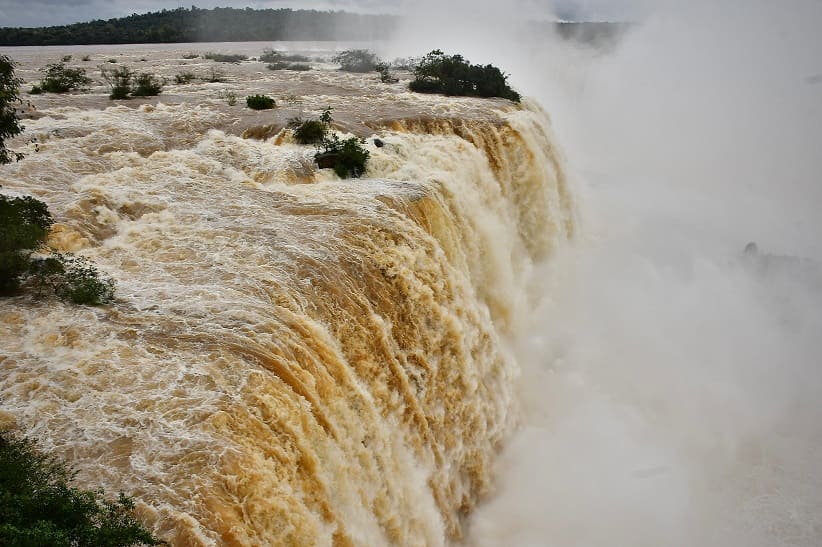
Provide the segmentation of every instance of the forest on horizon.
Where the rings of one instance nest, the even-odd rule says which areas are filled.
[[[74,45],[246,41],[294,41],[303,40],[322,41],[375,40],[388,38],[398,19],[393,15],[368,15],[329,11],[280,9],[224,8],[200,9],[193,6],[189,8],[181,8],[131,15],[126,17],[39,28],[0,28],[0,46]]]
[[[10,27],[0,28],[0,46],[29,46],[119,44],[266,41],[361,41],[384,40],[390,38],[401,18],[394,15],[371,15],[334,11],[278,9],[228,8],[202,9],[193,7],[130,15],[126,17],[46,27],[28,28]],[[553,26],[560,37],[588,42],[614,39],[627,25],[621,23],[551,22],[534,22],[538,26]]]

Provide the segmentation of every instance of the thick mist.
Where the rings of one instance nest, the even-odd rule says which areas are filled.
[[[409,25],[398,44],[463,52],[470,60],[497,63],[526,94],[537,98],[550,113],[576,179],[585,234],[535,271],[529,291],[535,308],[530,327],[514,344],[522,367],[523,425],[499,458],[496,494],[473,515],[467,545],[608,545],[812,546],[822,544],[822,276],[820,145],[822,141],[822,3],[802,0],[780,4],[742,1],[645,4],[636,23],[615,48],[605,51],[527,31],[537,3],[520,3],[521,11],[489,3],[488,10],[456,4],[417,16],[429,25]],[[745,254],[742,249],[753,240],[759,250]]]

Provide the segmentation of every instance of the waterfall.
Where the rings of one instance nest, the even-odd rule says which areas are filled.
[[[48,203],[57,222],[49,241],[53,247],[86,255],[118,283],[116,302],[103,308],[85,308],[24,296],[0,301],[2,359],[0,397],[4,419],[13,421],[79,470],[79,483],[135,495],[139,513],[162,538],[176,545],[442,545],[463,536],[463,519],[490,490],[493,458],[518,421],[513,385],[519,370],[509,346],[530,307],[524,285],[530,268],[575,234],[573,198],[547,115],[533,102],[470,115],[452,114],[417,118],[389,116],[369,125],[385,146],[368,145],[372,157],[365,178],[343,181],[312,168],[312,149],[294,144],[284,133],[266,140],[243,139],[224,130],[225,116],[206,107],[184,104],[91,110],[63,107],[27,124],[29,134],[39,136],[41,151],[0,174],[5,190],[32,194]]]

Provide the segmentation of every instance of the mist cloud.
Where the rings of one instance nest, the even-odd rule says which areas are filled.
[[[579,184],[577,192],[588,236],[562,252],[534,276],[532,293],[543,295],[532,327],[519,343],[526,422],[500,460],[497,494],[475,516],[468,545],[641,545],[761,547],[819,545],[822,540],[822,429],[817,418],[822,392],[822,256],[821,180],[822,104],[814,75],[820,73],[822,5],[812,0],[799,0],[777,6],[768,1],[658,2],[613,51],[591,51],[548,37],[525,34],[496,59],[525,93],[538,97],[551,115]],[[748,258],[741,253],[749,240],[765,251]]]

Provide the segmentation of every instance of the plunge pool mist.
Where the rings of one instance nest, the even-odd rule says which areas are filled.
[[[819,2],[792,2],[776,7],[764,2],[650,3],[643,16],[612,49],[593,51],[548,38],[532,37],[518,48],[520,62],[493,59],[519,75],[550,112],[576,180],[584,236],[555,254],[532,275],[531,292],[539,307],[516,352],[523,371],[519,392],[526,407],[523,427],[504,450],[498,465],[497,494],[474,515],[467,544],[539,546],[814,546],[822,544],[822,234],[819,211],[822,206],[822,93],[818,84],[821,13]]]

